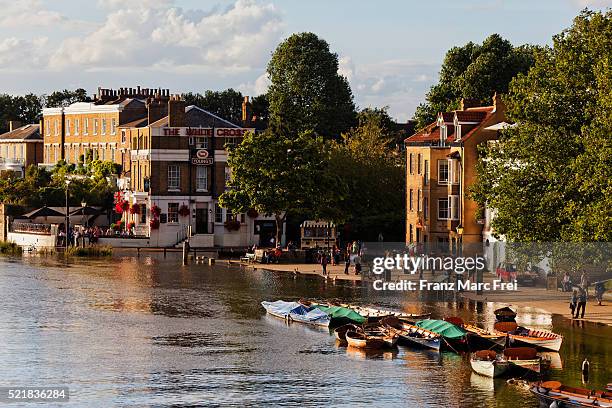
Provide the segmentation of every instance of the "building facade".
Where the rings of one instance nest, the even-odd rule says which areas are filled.
[[[9,131],[0,135],[0,173],[5,172],[10,172],[20,177],[25,176],[25,169],[31,165],[36,165],[43,161],[43,139],[40,133],[40,124],[30,124],[22,126],[17,121],[9,121]]]
[[[460,110],[439,113],[436,122],[427,126],[405,140],[407,157],[406,206],[406,243],[430,243],[443,244],[461,241],[467,243],[481,243],[485,213],[469,195],[469,188],[476,180],[476,166],[478,158],[478,145],[497,138],[496,126],[505,121],[505,108],[499,96],[495,94],[492,106],[470,106],[469,101],[462,101]]]

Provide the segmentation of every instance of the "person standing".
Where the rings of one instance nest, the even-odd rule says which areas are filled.
[[[349,274],[350,260],[350,251],[347,250],[345,254],[345,263],[344,274],[348,275]]]
[[[577,306],[578,300],[578,294],[576,289],[574,289],[570,299],[570,305],[569,305],[571,312],[572,317],[574,317],[575,310]]]
[[[595,283],[595,296],[599,306],[602,306],[603,296],[605,292],[605,287],[604,282],[600,281]]]
[[[587,300],[587,294],[586,290],[581,287],[579,296],[578,297],[578,304],[576,309],[576,313],[574,317],[578,318],[580,314],[580,318],[584,318]]]
[[[321,257],[320,264],[321,262],[323,276],[325,276],[327,275],[327,271],[326,269],[328,262],[326,253],[324,251],[321,253]]]
[[[588,294],[588,280],[587,276],[585,272],[583,272],[581,276],[580,285],[584,291]]]

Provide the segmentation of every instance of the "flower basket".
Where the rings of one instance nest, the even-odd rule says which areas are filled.
[[[229,231],[236,231],[240,229],[240,222],[236,220],[227,220],[224,224],[225,228]]]
[[[134,215],[136,214],[140,214],[140,205],[136,204],[132,204],[129,209],[130,214]]]
[[[247,215],[251,218],[257,218],[259,214],[258,211],[253,208],[251,208],[247,211]]]
[[[150,221],[150,228],[153,230],[159,229],[160,224],[159,219],[153,219],[151,220]]]
[[[190,213],[190,211],[187,205],[184,204],[179,208],[178,213],[180,216],[185,217],[189,215]]]
[[[161,210],[157,205],[153,205],[151,208],[151,214],[156,218],[158,218],[161,214]]]
[[[119,205],[122,210],[122,212],[125,212],[129,210],[130,206],[129,202],[126,200],[125,200],[121,202],[120,203]]]
[[[132,230],[136,226],[135,222],[129,222],[127,225],[127,229],[128,231]]]

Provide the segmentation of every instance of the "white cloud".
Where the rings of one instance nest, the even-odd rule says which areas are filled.
[[[349,82],[353,79],[354,73],[355,68],[352,59],[348,56],[341,56],[339,59],[339,66],[338,73],[343,76],[346,77]]]
[[[7,28],[13,30],[24,30],[44,28],[51,28],[65,30],[69,30],[76,29],[83,26],[83,22],[79,20],[71,20],[57,11],[48,10],[40,0],[0,0],[0,10],[2,10],[0,17],[0,28]]]
[[[208,67],[242,69],[261,67],[280,38],[282,26],[280,14],[272,4],[263,4],[250,0],[238,0],[228,9],[209,12],[191,10],[187,12],[180,8],[172,6],[172,2],[165,0],[151,0],[136,2],[105,0],[98,3],[105,8],[113,8],[102,25],[92,32],[83,36],[66,38],[50,57],[50,67],[59,70],[77,66],[96,69],[112,69],[119,67],[163,68],[172,71]]]
[[[31,40],[24,40],[13,37],[9,37],[0,41],[0,68],[15,71],[22,71],[38,65],[40,62],[40,58],[47,43],[47,38],[42,37]]]
[[[267,73],[263,73],[253,82],[249,82],[243,83],[237,86],[237,89],[241,91],[243,94],[253,96],[262,95],[260,94],[266,93],[271,83]]]
[[[581,7],[600,8],[612,7],[612,0],[574,0],[572,1]]]

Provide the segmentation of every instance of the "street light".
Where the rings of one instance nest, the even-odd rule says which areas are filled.
[[[66,193],[65,197],[66,211],[65,232],[65,248],[68,249],[69,243],[69,229],[70,225],[69,206],[69,185],[71,181],[70,179],[66,179],[65,181],[66,187]]]

